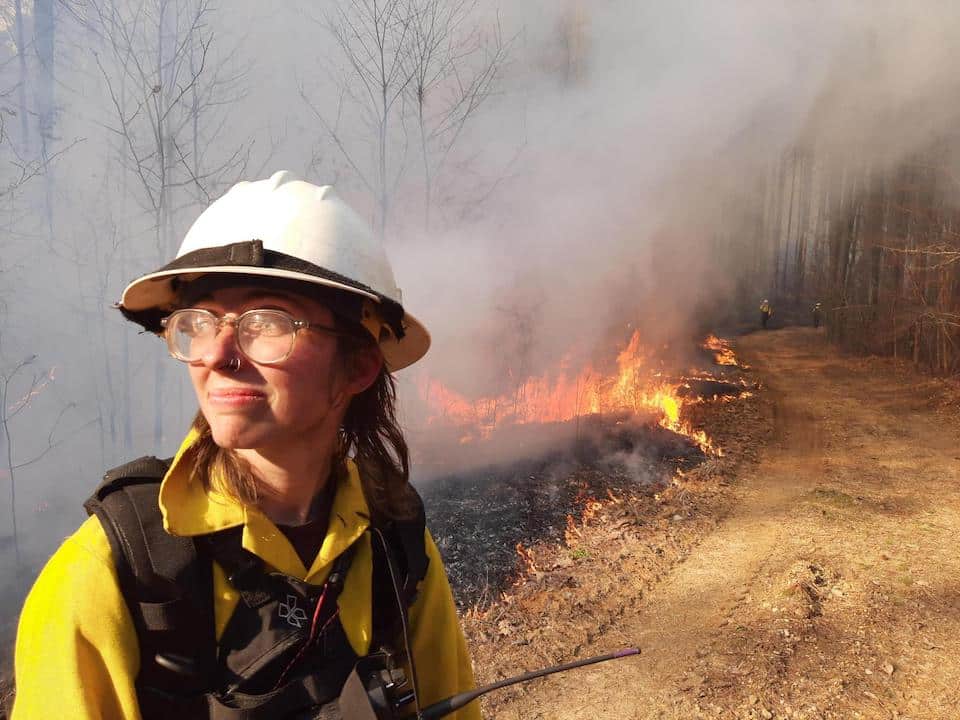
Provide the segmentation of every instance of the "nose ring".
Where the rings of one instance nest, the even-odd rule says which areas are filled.
[[[235,373],[239,371],[241,367],[241,360],[239,357],[235,357],[230,360],[226,367],[230,372]]]

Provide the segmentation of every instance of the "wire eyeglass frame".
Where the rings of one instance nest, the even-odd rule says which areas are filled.
[[[295,347],[297,338],[301,330],[315,330],[343,337],[348,334],[332,327],[295,318],[289,313],[283,310],[268,308],[254,308],[239,314],[227,313],[220,315],[204,308],[186,308],[175,311],[160,321],[167,344],[170,355],[179,361],[190,364],[200,362],[203,358],[204,353],[198,353],[196,357],[191,357],[183,353],[177,343],[176,332],[170,332],[177,327],[177,320],[189,314],[194,316],[209,317],[214,322],[214,332],[204,339],[214,341],[226,324],[234,328],[234,345],[241,354],[250,361],[260,365],[275,365],[283,362],[290,357]],[[241,326],[247,318],[258,315],[267,314],[281,318],[290,323],[291,331],[283,335],[289,335],[289,346],[284,354],[276,359],[262,360],[252,356],[243,346],[242,341]],[[254,341],[261,336],[259,332],[254,335]]]

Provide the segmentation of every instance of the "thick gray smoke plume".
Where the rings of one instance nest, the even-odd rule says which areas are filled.
[[[397,257],[413,307],[419,306],[440,342],[432,360],[462,387],[489,388],[497,363],[520,346],[531,355],[526,367],[545,368],[573,347],[592,348],[614,323],[633,322],[655,343],[682,334],[693,321],[722,307],[736,278],[724,274],[711,250],[713,237],[723,232],[724,212],[757,191],[757,183],[784,149],[796,143],[811,144],[833,158],[846,152],[875,157],[878,164],[893,162],[951,129],[958,115],[957,82],[951,60],[958,48],[958,8],[945,2],[906,7],[899,3],[563,3],[518,3],[503,16],[524,29],[507,90],[494,111],[483,117],[493,158],[501,159],[511,143],[521,151],[502,184],[471,213],[476,220],[441,239],[424,237],[414,253],[398,248]],[[553,58],[572,18],[580,37],[579,73],[566,78]],[[533,339],[518,343],[515,312],[529,312]]]

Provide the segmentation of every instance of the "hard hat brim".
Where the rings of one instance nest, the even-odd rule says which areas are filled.
[[[278,268],[229,265],[204,266],[156,271],[136,279],[125,288],[116,307],[130,320],[139,324],[148,331],[158,334],[162,331],[158,318],[176,309],[177,294],[174,288],[174,279],[189,282],[207,274],[227,274],[288,279],[359,295],[380,304],[384,301],[378,294],[331,279],[311,274]],[[386,365],[390,371],[397,371],[414,363],[425,355],[431,345],[431,337],[425,326],[405,309],[402,320],[404,335],[399,341],[393,333],[387,334],[379,343]]]

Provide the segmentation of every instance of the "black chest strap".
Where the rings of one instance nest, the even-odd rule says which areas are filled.
[[[230,583],[239,593],[240,601],[231,616],[218,642],[219,691],[226,695],[271,693],[308,668],[324,677],[330,687],[328,700],[336,697],[346,675],[356,659],[339,622],[338,600],[355,551],[355,544],[336,558],[325,582],[318,586],[278,572],[268,572],[261,559],[241,546],[240,528],[205,536],[199,544],[223,569]]]

